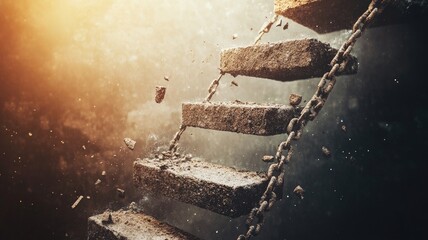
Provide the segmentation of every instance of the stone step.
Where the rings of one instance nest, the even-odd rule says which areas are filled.
[[[331,68],[329,64],[335,55],[337,51],[328,44],[323,43],[315,39],[301,39],[282,42],[256,45],[245,47],[241,47],[222,50],[220,64],[220,68],[224,73],[228,73],[234,76],[241,75],[253,77],[267,78],[283,82],[316,77],[320,77]],[[353,74],[357,72],[358,66],[357,59],[352,57],[346,69],[340,74]]]
[[[294,116],[298,112],[291,106],[272,104],[268,104],[262,105],[251,103],[234,102],[226,103],[222,102],[218,103],[202,102],[197,103],[182,103],[182,124],[186,126],[208,129],[224,131],[255,135],[266,136],[285,133],[287,124]]]
[[[243,171],[239,171],[235,169],[207,162],[199,158],[181,157],[167,158],[163,155],[156,158],[137,159],[134,163],[134,184],[143,191],[163,195],[170,198],[190,204],[227,216],[236,217],[249,213],[252,208],[256,205],[260,197],[263,193],[267,185],[267,178],[255,172]]]
[[[294,21],[319,33],[327,33],[344,29],[351,29],[356,21],[362,13],[366,11],[371,0],[284,0],[274,0],[274,10],[277,15],[281,15]],[[387,7],[379,18],[375,20],[371,26],[376,26],[419,21],[427,12],[427,3],[423,1],[411,1],[393,0],[390,6]]]
[[[93,216],[88,219],[88,240],[162,240],[166,239],[171,240],[197,240],[198,238],[165,223],[163,223],[150,216],[141,213],[137,213],[130,210],[120,210],[112,212],[108,211],[102,214]],[[111,216],[111,222],[108,217],[109,213]]]

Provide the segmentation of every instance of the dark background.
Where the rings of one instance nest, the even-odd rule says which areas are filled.
[[[126,206],[132,201],[138,202],[145,212],[204,239],[232,239],[244,230],[243,218],[231,219],[185,204],[137,192],[132,185],[132,161],[167,143],[179,124],[180,101],[201,100],[218,67],[218,51],[222,48],[249,44],[272,9],[271,3],[262,1],[219,1],[203,4],[191,0],[172,3],[167,1],[80,3],[59,4],[54,1],[0,1],[0,239],[85,239],[87,218],[108,208],[115,210]],[[316,121],[309,124],[304,136],[296,146],[296,155],[287,169],[285,196],[268,215],[264,229],[258,239],[422,239],[427,220],[425,187],[428,112],[427,108],[426,71],[427,42],[424,17],[410,23],[369,29],[358,42],[354,52],[360,62],[358,74],[341,77],[326,106]],[[267,167],[259,160],[261,156],[272,152],[284,136],[259,137],[193,129],[189,129],[182,138],[182,150],[206,157],[210,161],[245,169],[263,170]],[[301,93],[307,101],[312,94],[318,79],[286,83],[238,76],[239,87],[230,87],[231,76],[227,76],[214,100],[236,100],[266,102],[285,102],[291,92]],[[338,47],[347,35],[348,31],[319,35],[290,21],[290,31],[275,30],[262,40],[269,41],[315,37]],[[153,102],[154,86],[161,84],[168,86],[166,101],[159,105]],[[138,140],[135,151],[127,150],[122,141],[125,136]],[[303,201],[293,195],[292,191],[299,183],[306,191]],[[332,157],[326,158],[321,151],[322,145],[332,149]],[[75,210],[70,207],[79,195],[86,196]],[[117,197],[116,186],[126,190],[126,199]],[[170,83],[163,80],[164,74],[170,76]],[[103,182],[98,186],[93,185],[99,177]],[[232,40],[233,33],[238,33],[238,39]],[[107,172],[106,178],[100,177],[103,170]],[[347,132],[340,130],[346,124]]]

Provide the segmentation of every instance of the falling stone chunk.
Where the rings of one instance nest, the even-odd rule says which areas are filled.
[[[169,77],[168,76],[164,76],[164,80],[167,81],[169,81]]]
[[[106,212],[102,214],[102,218],[101,220],[102,224],[112,224],[113,222],[112,216],[111,213]]]
[[[284,23],[283,30],[284,30],[288,29],[289,25],[288,21],[285,25]]]
[[[82,195],[78,197],[76,201],[75,201],[71,207],[73,209],[77,207],[77,206],[84,197]]]
[[[319,77],[331,69],[330,63],[337,51],[328,44],[323,43],[315,39],[302,39],[283,42],[263,44],[222,50],[221,54],[220,67],[221,71],[235,76],[240,75],[271,79],[281,81],[289,81]],[[355,57],[351,57],[345,69],[337,75],[357,73],[358,65]]]
[[[182,103],[182,124],[186,126],[202,128],[215,130],[235,132],[239,133],[266,136],[285,133],[288,122],[294,117],[296,111],[293,107],[284,105],[270,104],[262,105],[238,102],[231,103]]]
[[[294,193],[302,199],[304,198],[303,193],[304,195],[304,190],[299,184],[298,187],[297,185],[293,191]]]
[[[276,158],[273,156],[265,155],[267,156],[263,156],[262,161],[267,162],[271,162]]]
[[[237,35],[236,33],[232,35],[232,39],[234,40],[234,39],[238,38],[238,33]]]
[[[326,33],[346,29],[351,29],[354,23],[362,13],[366,11],[371,1],[372,0],[364,0],[352,1],[351,5],[349,0],[275,0],[274,7],[275,14],[283,16],[294,21],[319,33]],[[377,19],[373,23],[374,26],[411,22],[416,22],[427,13],[427,4],[422,1],[390,1],[394,4],[389,4],[382,13],[382,16]]]
[[[193,158],[192,160],[160,161],[153,159],[138,159],[134,164],[134,184],[146,194],[148,193],[161,194],[173,199],[201,207],[226,216],[237,217],[248,213],[256,204],[266,188],[268,181],[266,177],[255,172],[243,171],[239,171],[235,169],[210,163],[201,159]],[[168,168],[162,169],[160,168],[166,164]],[[282,195],[277,193],[279,199]]]
[[[124,141],[126,145],[130,150],[134,150],[136,142],[137,141],[135,141],[130,138],[124,138]]]
[[[121,189],[122,188],[118,188],[116,189],[119,197],[121,198],[125,198],[125,190]]]
[[[331,156],[331,152],[327,147],[323,146],[322,145],[322,149],[321,149],[323,154],[327,157],[330,157]]]
[[[276,25],[276,27],[278,27],[282,26],[282,19],[280,19]]]
[[[302,97],[301,95],[296,94],[292,93],[289,98],[289,101],[290,105],[295,106],[299,105],[301,103]]]
[[[161,103],[163,100],[165,96],[166,91],[166,87],[160,86],[156,86],[156,90],[155,101],[157,103]]]
[[[103,224],[104,214],[101,214],[93,216],[88,219],[88,240],[149,240],[153,239],[162,240],[166,239],[171,240],[197,240],[199,239],[183,231],[169,225],[161,222],[150,216],[129,210],[126,211],[122,210],[112,212],[108,212],[114,224]]]
[[[95,183],[95,185],[99,185],[102,181],[99,179],[97,179]]]
[[[106,176],[106,171],[102,171],[101,175],[104,176]]]
[[[345,132],[347,131],[347,129],[346,125],[342,125],[341,128],[342,131]]]

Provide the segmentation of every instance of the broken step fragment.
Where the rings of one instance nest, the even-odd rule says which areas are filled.
[[[245,47],[241,47],[222,50],[221,54],[220,67],[221,71],[235,76],[240,75],[264,78],[281,81],[283,82],[316,77],[320,77],[331,69],[330,62],[338,51],[327,44],[323,43],[315,39],[301,39],[275,43],[263,44]],[[358,66],[357,59],[352,56],[345,69],[339,74],[353,74],[357,72]]]
[[[227,216],[236,217],[249,213],[252,208],[256,205],[260,197],[263,193],[267,185],[267,178],[254,172],[244,171],[239,171],[235,169],[210,163],[197,158],[187,159],[183,158],[176,160],[138,159],[134,163],[134,184],[145,192],[149,192],[157,194],[161,194],[167,197],[193,205]]]
[[[197,240],[198,238],[181,230],[161,222],[150,216],[141,213],[137,213],[130,211],[119,210],[114,212],[108,212],[90,217],[88,220],[88,240],[150,240],[154,239],[183,240]],[[104,219],[106,214],[111,214],[111,222],[106,223]]]
[[[288,123],[294,116],[297,112],[292,106],[273,104],[267,104],[263,105],[251,103],[234,102],[228,103],[221,102],[217,103],[204,102],[200,103],[182,103],[182,124],[186,126],[208,129],[241,133],[246,134],[266,136],[285,133]]]
[[[353,25],[362,13],[363,14],[367,9],[372,0],[356,0],[352,1],[348,0],[274,0],[274,9],[276,15],[281,15],[294,21],[319,33],[327,33],[344,29],[352,29]],[[422,1],[408,1],[394,0],[387,6],[379,17],[370,26],[378,26],[401,23],[414,22],[420,21],[423,16],[427,13],[427,4]]]

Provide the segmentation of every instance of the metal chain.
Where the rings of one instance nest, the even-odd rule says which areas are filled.
[[[246,222],[248,229],[246,233],[238,236],[237,240],[247,240],[260,233],[264,220],[264,213],[270,210],[277,199],[275,192],[283,187],[285,170],[284,164],[290,162],[293,153],[291,145],[292,140],[298,140],[301,136],[306,123],[314,120],[324,105],[336,82],[336,75],[341,73],[345,68],[350,58],[350,53],[355,44],[356,40],[360,37],[364,29],[371,23],[374,18],[386,5],[390,1],[386,0],[372,0],[367,10],[357,20],[353,27],[352,33],[348,39],[341,47],[331,62],[331,70],[323,75],[319,83],[316,91],[311,99],[302,110],[299,117],[293,118],[289,123],[287,127],[288,136],[286,140],[280,143],[274,157],[276,163],[271,164],[268,169],[267,174],[269,181],[268,185],[260,200],[258,208],[253,208],[247,218]],[[286,157],[282,154],[285,150],[287,152]],[[255,217],[258,220],[255,222]]]
[[[254,45],[256,45],[261,39],[264,34],[269,32],[274,23],[277,21],[279,16],[275,14],[271,19],[271,20],[264,24],[260,30],[259,30],[258,34],[259,34],[256,38],[254,42]]]
[[[204,101],[205,102],[210,102],[211,99],[216,92],[218,88],[221,78],[226,74],[220,70],[220,74],[217,78],[213,80],[208,89],[208,94]],[[265,23],[259,31],[259,34],[255,40],[254,45],[256,45],[261,39],[264,34],[269,32],[274,23],[278,20],[279,15],[274,15],[271,19],[271,20]],[[177,149],[177,145],[180,138],[186,129],[186,126],[180,125],[179,129],[170,142],[169,149],[169,151],[175,152]]]

